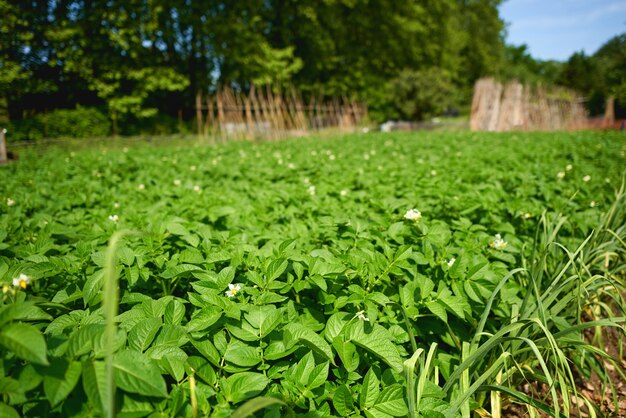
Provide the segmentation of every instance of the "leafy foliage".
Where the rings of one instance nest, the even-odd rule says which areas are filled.
[[[450,417],[499,411],[500,397],[509,397],[556,416],[573,410],[568,400],[576,396],[573,369],[587,377],[593,370],[604,378],[604,362],[618,362],[585,340],[583,330],[624,324],[625,199],[623,189],[614,196],[624,173],[624,144],[618,133],[578,133],[493,135],[463,134],[369,134],[330,139],[305,139],[273,143],[227,143],[211,147],[183,144],[158,147],[135,144],[123,148],[107,144],[76,151],[51,149],[44,155],[26,152],[17,163],[4,167],[0,193],[0,282],[3,288],[0,323],[0,411],[5,416],[230,416],[401,416]],[[519,391],[521,382],[547,383],[548,395],[539,397]],[[409,208],[421,211],[419,217],[404,218]]]

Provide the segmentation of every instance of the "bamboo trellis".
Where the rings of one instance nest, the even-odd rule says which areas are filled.
[[[470,121],[470,129],[477,131],[543,130],[567,130],[584,128],[587,124],[587,115],[583,106],[583,100],[572,91],[562,88],[549,88],[524,86],[518,82],[510,82],[503,86],[491,78],[477,80],[475,86]]]
[[[291,136],[301,136],[310,131],[331,128],[348,131],[356,128],[367,116],[367,106],[345,97],[326,99],[321,95],[311,95],[308,104],[294,88],[279,92],[267,86],[262,88],[252,86],[247,94],[227,88],[222,89],[211,95],[203,97],[200,93],[196,98],[196,127],[199,139],[218,138],[222,140],[239,139],[279,139]]]

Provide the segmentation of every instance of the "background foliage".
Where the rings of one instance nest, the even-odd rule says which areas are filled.
[[[390,0],[254,0],[193,2],[188,0],[39,0],[24,2],[0,1],[0,123],[31,118],[60,108],[95,107],[107,113],[111,134],[159,131],[157,113],[171,118],[192,119],[196,92],[208,92],[224,85],[246,90],[253,84],[296,87],[306,95],[347,96],[368,102],[373,120],[380,121],[390,118],[425,118],[448,107],[467,108],[475,80],[486,75],[545,83],[558,83],[575,88],[590,98],[589,108],[601,113],[605,95],[613,94],[623,103],[625,71],[623,35],[610,41],[591,57],[575,53],[567,63],[535,61],[522,46],[505,46],[505,24],[497,13],[501,0],[416,0],[399,2]],[[431,93],[415,100],[408,96],[407,74],[435,77]],[[34,138],[53,134],[36,128],[37,124],[28,122],[25,136]],[[444,91],[456,93],[441,101]],[[172,128],[184,131],[182,122]]]

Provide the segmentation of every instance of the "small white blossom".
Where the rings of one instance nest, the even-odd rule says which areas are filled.
[[[573,165],[572,164],[568,164],[565,169],[567,170],[565,171],[571,171],[573,169]]]
[[[422,218],[422,216],[421,212],[415,209],[410,209],[405,213],[404,218],[409,220],[417,222],[418,221]]]
[[[335,160],[336,158],[337,157],[333,154],[331,154],[330,156],[329,154],[329,159],[331,160]]]
[[[143,183],[138,185],[138,190],[142,191],[145,190],[145,186]]]
[[[108,219],[112,222],[117,223],[119,220],[119,216],[116,214],[112,215],[109,215]]]
[[[496,234],[494,239],[489,245],[493,248],[497,250],[501,250],[505,248],[508,244],[502,239],[500,234]]]
[[[448,267],[452,267],[456,261],[456,259],[455,258],[451,258],[447,263]]]
[[[589,175],[585,175],[587,176],[584,176],[582,180],[585,182],[589,182],[591,180],[591,176]]]
[[[559,179],[563,179],[565,176],[565,172],[561,171],[557,173],[557,178]]]
[[[305,184],[309,184],[310,183],[310,179],[307,177],[306,176],[303,180],[303,181]]]
[[[364,160],[368,160],[370,159],[370,155],[366,153],[363,155]]]
[[[343,197],[347,196],[349,192],[349,190],[345,189],[344,189],[340,191],[340,195]]]
[[[225,291],[225,295],[230,298],[235,297],[241,290],[241,285],[239,284],[232,284],[232,283],[228,285],[229,290]]]
[[[370,320],[365,315],[365,311],[359,311],[356,315],[357,318],[361,321],[369,322]]]
[[[190,165],[190,169],[191,171],[195,171],[197,170],[197,166],[196,165],[192,165],[191,167]]]
[[[12,283],[15,288],[19,288],[24,289],[30,284],[30,279],[27,275],[23,274],[20,274],[18,278],[13,278]]]
[[[181,180],[179,179],[175,179],[173,183],[174,183],[175,186],[180,186],[181,184]]]
[[[316,187],[314,185],[310,185],[312,186],[309,186],[307,190],[310,195],[312,196],[316,194]]]
[[[523,214],[522,213],[522,218],[524,219],[528,219],[532,218],[532,214],[527,212]]]
[[[3,134],[6,134],[7,133],[7,129],[5,128],[3,128],[2,131]]]
[[[437,171],[435,170],[431,170],[431,176],[435,176],[437,175]]]
[[[7,198],[6,202],[7,206],[14,206],[16,202],[14,202],[16,201],[10,198]]]
[[[279,165],[282,165],[283,164],[283,160],[279,158],[277,161],[278,166]]]
[[[296,168],[295,164],[294,164],[290,162],[291,163],[288,163],[287,167],[292,170]]]
[[[113,206],[114,206],[115,209],[119,209],[120,207],[120,203],[118,202],[114,202]]]
[[[198,185],[194,185],[193,190],[194,192],[199,193],[201,192],[201,187]]]
[[[590,203],[590,207],[593,208],[596,206],[596,202],[595,201],[591,201]]]

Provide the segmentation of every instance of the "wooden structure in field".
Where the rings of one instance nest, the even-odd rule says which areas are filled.
[[[367,108],[362,104],[346,98],[328,98],[312,96],[307,104],[294,89],[282,92],[274,90],[268,86],[264,88],[257,88],[253,86],[247,94],[227,88],[219,90],[214,94],[204,97],[198,93],[196,100],[196,128],[199,139],[215,137],[223,140],[236,139],[278,139],[290,136],[305,135],[308,131],[332,128],[349,131],[355,129],[367,115]]]
[[[583,99],[576,96],[573,91],[556,87],[550,88],[525,86],[515,80],[504,85],[491,78],[485,78],[477,81],[475,85],[470,120],[470,129],[476,131],[546,130],[568,130],[585,128],[587,120],[587,115],[583,105]]]
[[[6,132],[6,128],[0,128],[0,165],[6,164],[8,161],[7,155],[6,140],[5,136]]]

